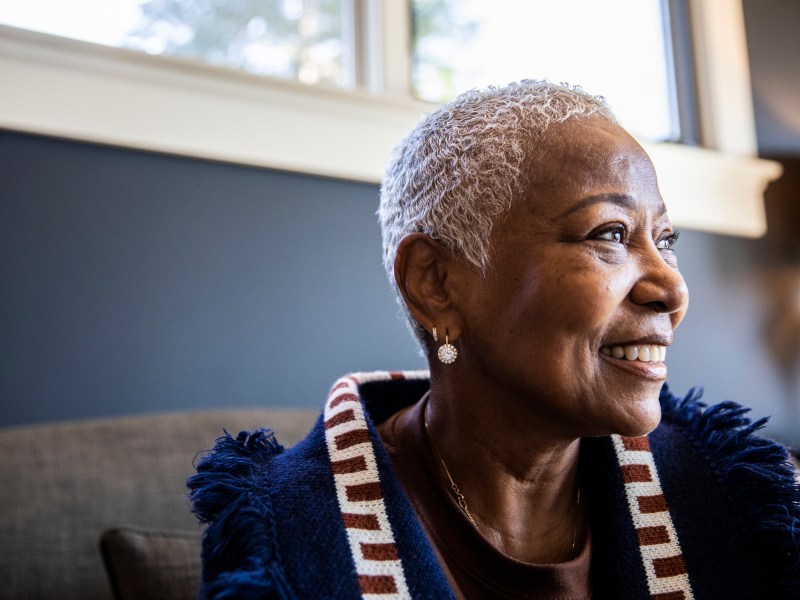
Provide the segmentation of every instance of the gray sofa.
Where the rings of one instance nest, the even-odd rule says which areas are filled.
[[[241,430],[267,426],[276,431],[279,442],[288,446],[304,436],[313,425],[318,412],[297,410],[244,409],[238,410],[183,412],[8,428],[0,429],[0,568],[0,599],[39,599],[180,598],[195,598],[199,581],[201,528],[190,511],[185,485],[197,453],[211,447],[224,428],[234,434]]]

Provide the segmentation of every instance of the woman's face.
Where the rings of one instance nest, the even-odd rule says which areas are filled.
[[[612,434],[641,435],[654,429],[661,417],[657,396],[668,371],[661,357],[684,315],[689,297],[671,245],[675,238],[658,187],[653,165],[643,149],[622,129],[597,117],[560,124],[550,129],[541,155],[532,160],[529,169],[529,191],[494,228],[491,237],[492,265],[486,279],[477,274],[461,299],[463,322],[459,359],[471,370],[470,382],[501,392],[503,402],[510,400],[568,437]]]

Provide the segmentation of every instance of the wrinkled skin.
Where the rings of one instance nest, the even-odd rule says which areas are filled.
[[[459,483],[483,536],[502,553],[527,562],[560,562],[573,555],[569,545],[575,531],[586,533],[584,510],[576,506],[579,438],[617,433],[630,436],[647,434],[660,420],[658,393],[667,375],[664,362],[634,362],[610,356],[600,348],[636,344],[669,345],[688,305],[688,293],[671,246],[674,238],[651,161],[639,144],[623,129],[599,117],[576,119],[549,128],[544,143],[536,143],[527,166],[527,193],[515,201],[507,215],[496,224],[490,236],[491,264],[486,276],[423,233],[410,235],[400,243],[394,273],[412,316],[425,328],[448,333],[459,354],[454,364],[442,365],[435,356],[439,344],[429,340],[431,376],[430,428],[455,480]],[[400,416],[397,427],[416,426]],[[402,482],[413,497],[415,483]]]
[[[665,211],[652,163],[641,147],[620,128],[598,120],[591,126],[575,122],[558,127],[550,136],[561,138],[548,146],[547,158],[534,161],[531,190],[495,229],[491,235],[492,265],[488,278],[464,279],[465,290],[459,289],[459,312],[463,322],[459,345],[461,363],[471,384],[499,403],[515,402],[514,414],[521,418],[546,419],[554,435],[579,437],[615,433],[640,436],[654,429],[660,418],[658,392],[667,374],[663,363],[653,364],[613,359],[598,352],[602,346],[643,341],[668,345],[685,312],[689,297],[669,241],[673,231]]]

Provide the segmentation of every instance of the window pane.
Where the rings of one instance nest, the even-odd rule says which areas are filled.
[[[437,102],[446,101],[468,89],[523,79],[546,79],[580,85],[589,92],[603,94],[625,126],[640,136],[655,140],[677,139],[678,135],[673,99],[672,63],[667,45],[661,0],[558,0],[492,0],[412,0],[413,30],[414,34],[412,83],[415,95],[422,99]]]
[[[0,23],[106,45],[130,48],[153,54],[175,55],[198,59],[212,64],[245,70],[254,73],[296,79],[308,83],[324,83],[342,86],[349,80],[343,65],[342,15],[341,0],[240,0],[232,1],[204,0],[1,0],[0,5]]]

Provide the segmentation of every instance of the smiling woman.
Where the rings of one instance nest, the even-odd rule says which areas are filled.
[[[302,444],[285,451],[266,430],[221,438],[190,481],[196,513],[209,524],[204,541],[204,594],[209,597],[352,598],[725,598],[750,599],[796,597],[800,594],[799,554],[800,492],[785,448],[757,436],[740,406],[728,402],[706,410],[696,397],[677,399],[667,389],[665,354],[686,311],[689,297],[672,248],[676,240],[648,154],[618,123],[602,100],[576,89],[538,80],[469,92],[426,116],[396,151],[383,180],[380,211],[385,268],[428,361],[431,372],[355,373],[334,384],[317,425]]]

